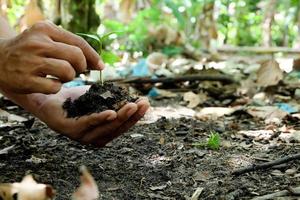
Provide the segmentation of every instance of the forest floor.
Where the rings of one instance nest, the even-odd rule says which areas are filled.
[[[230,116],[226,116],[213,120],[198,120],[187,117],[173,119],[161,118],[156,122],[148,124],[146,119],[103,149],[98,149],[81,145],[57,134],[48,128],[42,123],[36,120],[31,128],[27,128],[23,125],[1,128],[0,135],[1,148],[12,146],[14,147],[6,153],[0,154],[0,182],[19,182],[25,174],[32,173],[38,182],[50,184],[57,190],[57,199],[70,199],[71,194],[79,184],[79,166],[84,165],[89,168],[99,187],[101,199],[177,199],[189,199],[197,189],[203,190],[198,199],[248,199],[258,196],[286,189],[290,186],[300,186],[300,161],[293,161],[264,170],[260,170],[236,176],[231,174],[233,170],[255,163],[260,163],[280,158],[284,156],[297,153],[300,149],[299,143],[271,142],[271,139],[259,139],[241,135],[240,130],[266,130],[266,126],[262,120],[258,120],[243,112],[238,112]],[[192,145],[199,141],[205,142],[212,130],[220,134],[222,144],[219,150],[210,150],[206,148],[198,148]],[[167,100],[151,101],[154,106],[165,106],[172,101],[172,105],[176,108],[176,100]],[[300,129],[300,121],[290,121],[287,117],[282,123]],[[28,114],[19,108],[15,108],[13,112],[31,118]],[[272,141],[278,141],[278,134],[273,134]],[[173,112],[177,109],[167,108],[168,112]],[[151,118],[151,113],[147,118]]]
[[[96,181],[99,188],[101,199],[106,200],[161,199],[165,200],[196,199],[191,197],[197,193],[200,199],[249,199],[300,186],[300,160],[295,160],[261,170],[235,175],[231,174],[236,170],[254,164],[260,164],[279,159],[285,156],[292,155],[300,152],[300,140],[299,95],[299,80],[296,79],[297,84],[280,83],[262,90],[253,87],[251,83],[246,84],[247,80],[242,84],[222,84],[217,81],[192,82],[187,89],[169,90],[171,84],[167,84],[165,90],[158,90],[159,98],[151,99],[152,108],[140,123],[105,147],[100,149],[88,146],[83,146],[60,135],[51,130],[37,119],[24,123],[5,123],[1,117],[2,124],[0,128],[0,183],[20,182],[25,174],[33,174],[37,182],[51,184],[56,191],[58,200],[71,199],[71,195],[80,183],[78,168],[83,165],[87,166]],[[31,119],[34,117],[2,98],[0,107],[8,112]],[[206,143],[212,133],[218,133],[220,137],[220,149],[212,150]],[[297,199],[298,193],[288,192],[282,199]],[[191,98],[187,95],[188,91],[196,91]],[[246,87],[248,92],[241,94],[236,91],[243,91]],[[212,108],[209,112],[203,109]]]

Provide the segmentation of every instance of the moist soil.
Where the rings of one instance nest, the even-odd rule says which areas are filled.
[[[177,119],[170,119],[162,118],[154,123],[137,125],[105,147],[100,149],[88,146],[83,146],[78,143],[60,135],[51,130],[37,119],[31,128],[21,124],[16,126],[2,127],[0,131],[0,149],[14,145],[12,149],[5,153],[0,153],[0,182],[19,182],[25,174],[33,174],[38,182],[50,184],[56,189],[57,193],[56,199],[62,200],[71,199],[71,193],[80,185],[78,168],[82,165],[86,165],[94,177],[99,187],[101,199],[108,200],[158,199],[171,200],[183,200],[191,197],[197,188],[204,188],[199,199],[247,199],[285,189],[289,186],[299,186],[300,180],[299,176],[292,176],[285,173],[286,169],[295,169],[299,175],[299,161],[294,161],[281,165],[275,169],[283,175],[273,175],[275,168],[260,171],[256,171],[238,176],[231,175],[232,170],[254,163],[264,162],[268,160],[273,160],[291,154],[299,152],[299,145],[281,144],[271,146],[267,141],[261,142],[257,141],[252,138],[243,138],[237,134],[238,130],[257,130],[265,127],[261,120],[256,120],[243,113],[239,113],[234,116],[227,117],[212,121],[203,121],[183,118]],[[200,141],[206,141],[211,131],[217,131],[220,135],[223,142],[228,142],[216,151],[205,148],[196,148],[193,144]],[[27,117],[31,116],[19,108],[15,108],[14,113]],[[299,122],[295,121],[293,125],[300,127]],[[157,101],[152,104],[159,104]]]
[[[122,106],[128,102],[132,102],[136,100],[135,98],[130,96],[126,88],[112,83],[104,83],[104,86],[100,83],[96,83],[91,85],[90,89],[84,94],[77,99],[72,101],[70,97],[64,102],[63,107],[67,112],[67,117],[78,117],[107,110],[115,110],[115,111],[119,110]]]

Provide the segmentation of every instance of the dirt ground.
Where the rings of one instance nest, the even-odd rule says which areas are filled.
[[[4,183],[20,181],[25,174],[33,174],[37,182],[51,184],[57,192],[56,200],[68,199],[79,184],[79,166],[86,165],[94,177],[99,187],[101,199],[108,200],[114,199],[118,200],[149,199],[189,199],[197,189],[203,189],[199,199],[248,199],[286,189],[289,186],[299,186],[300,180],[300,161],[294,161],[265,170],[257,171],[237,176],[230,174],[235,169],[255,163],[259,163],[280,158],[287,155],[299,152],[300,148],[299,143],[273,143],[266,141],[258,141],[254,138],[248,137],[241,137],[237,132],[241,130],[257,130],[266,128],[262,121],[253,118],[244,112],[214,120],[203,121],[190,118],[169,119],[163,118],[154,123],[137,125],[124,135],[114,141],[105,148],[99,149],[81,145],[55,133],[38,120],[35,121],[32,127],[28,128],[28,124],[0,128],[0,149],[14,145],[7,153],[0,154],[0,182]],[[221,135],[222,146],[220,150],[210,150],[206,148],[196,148],[193,144],[200,141],[206,141],[212,129]],[[18,107],[11,112],[31,118],[31,116]],[[300,128],[300,122],[287,120],[286,124],[291,123],[296,127]],[[154,106],[162,103],[152,102]]]

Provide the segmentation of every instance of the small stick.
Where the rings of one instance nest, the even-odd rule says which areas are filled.
[[[288,188],[288,190],[285,190],[277,192],[270,194],[269,194],[262,196],[253,198],[252,200],[263,200],[274,199],[278,197],[281,197],[289,195],[297,196],[298,196],[298,192],[300,192],[300,187],[294,187],[296,188],[291,188],[293,192],[290,192]],[[295,194],[296,192],[296,195]]]
[[[253,164],[249,166],[236,170],[231,173],[234,175],[239,175],[250,172],[262,169],[265,169],[270,168],[276,165],[278,165],[289,162],[295,160],[300,159],[300,153],[296,154],[294,154],[286,156],[276,160],[260,164]]]
[[[100,78],[101,86],[105,85],[104,84],[102,72],[102,70],[100,70]]]

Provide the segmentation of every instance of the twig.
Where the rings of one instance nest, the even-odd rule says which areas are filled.
[[[195,192],[193,194],[190,200],[198,200],[199,198],[199,197],[204,189],[205,188],[200,187],[198,188],[197,188]]]
[[[300,153],[297,154],[289,155],[279,159],[272,161],[260,164],[254,164],[250,166],[248,166],[244,168],[239,169],[232,172],[233,175],[239,175],[250,172],[262,169],[266,169],[272,167],[276,165],[278,165],[289,162],[295,160],[300,159]]]
[[[290,195],[295,195],[295,192],[297,195],[300,191],[300,187],[294,187],[296,188],[292,188],[292,190],[293,192],[288,191],[290,190],[285,190],[277,192],[270,194],[269,194],[262,196],[253,198],[252,200],[264,200],[275,199],[276,197],[280,197]]]
[[[147,83],[153,83],[151,84],[158,83],[172,83],[176,82],[193,81],[220,81],[224,83],[233,83],[235,82],[234,79],[226,75],[203,75],[200,74],[196,75],[188,75],[173,77],[154,78],[148,77],[137,77],[126,79],[116,79],[108,80],[106,81],[112,82],[131,83],[140,83],[138,84]]]
[[[238,52],[248,52],[266,54],[271,54],[280,52],[283,53],[299,54],[300,52],[300,50],[298,49],[289,48],[283,47],[251,47],[247,46],[241,47],[242,46],[236,47],[229,47],[223,46],[216,49],[220,52],[229,52],[233,53]]]

